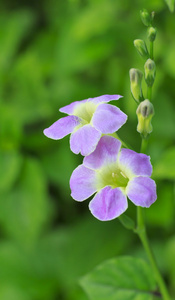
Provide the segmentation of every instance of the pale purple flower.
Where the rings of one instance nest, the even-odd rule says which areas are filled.
[[[69,115],[60,119],[54,123],[48,128],[44,130],[44,134],[48,137],[56,140],[62,138],[67,135],[71,133],[70,142],[70,147],[72,151],[76,154],[80,153],[84,156],[88,155],[94,151],[102,134],[111,134],[118,130],[127,120],[127,115],[121,111],[118,107],[106,103],[112,100],[117,100],[123,96],[117,95],[104,95],[101,96],[71,103],[71,104],[61,108],[60,111]]]
[[[78,166],[73,172],[70,179],[71,197],[78,201],[83,201],[96,193],[93,199],[90,201],[89,206],[91,213],[98,219],[104,221],[113,219],[124,213],[128,206],[127,196],[136,206],[148,207],[157,199],[156,190],[156,183],[150,178],[152,171],[152,166],[150,162],[150,157],[144,154],[133,151],[129,149],[121,148],[121,142],[113,137],[109,136],[103,136],[100,140],[94,152],[84,158],[83,164]]]

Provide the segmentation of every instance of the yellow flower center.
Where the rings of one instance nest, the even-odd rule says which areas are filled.
[[[105,187],[106,186],[110,186],[113,188],[120,187],[125,189],[127,185],[129,180],[125,173],[120,169],[118,168],[117,164],[111,164],[111,165],[103,167],[97,171],[97,175],[98,189],[99,190]]]
[[[84,102],[86,103],[81,103],[74,111],[74,115],[77,116],[82,119],[82,121],[83,125],[88,124],[89,124],[96,109],[96,105],[94,103],[90,102]]]

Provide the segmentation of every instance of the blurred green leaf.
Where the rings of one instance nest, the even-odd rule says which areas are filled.
[[[172,294],[175,295],[175,284],[174,286],[175,278],[175,262],[174,258],[175,248],[175,237],[174,235],[170,237],[166,244],[165,260],[167,265],[168,270],[168,274],[171,285]]]
[[[161,94],[159,90],[154,103],[155,113],[155,115],[152,120],[153,128],[153,134],[161,140],[162,139],[174,139],[174,106],[171,98],[168,94],[168,93],[165,94],[162,90]]]
[[[22,156],[16,151],[12,150],[6,151],[0,150],[0,194],[3,192],[8,191],[12,188],[12,187],[16,180],[17,181],[21,169],[22,163]]]
[[[70,32],[72,37],[77,40],[75,41],[82,40],[87,40],[98,34],[101,34],[107,31],[111,26],[115,17],[113,7],[110,2],[108,2],[104,0],[102,0],[99,6],[99,3],[94,1],[91,5],[87,6],[82,10],[81,14],[78,13],[73,21],[73,26],[71,26],[70,30],[72,31]]]
[[[92,300],[114,300],[118,299],[123,300],[134,300],[138,299],[147,300],[153,300],[153,294],[152,294],[156,287],[155,281],[151,270],[146,262],[142,260],[137,258],[127,257],[119,257],[105,262],[99,266],[93,271],[81,279],[81,285]]]
[[[147,223],[148,223],[154,226],[159,226],[163,228],[163,229],[167,228],[171,228],[172,224],[173,225],[175,213],[174,204],[174,198],[173,183],[169,182],[163,183],[162,180],[160,184],[158,181],[157,188],[157,195],[158,197],[156,201],[150,208],[146,210],[146,217]]]
[[[158,179],[165,179],[174,180],[175,178],[175,147],[171,147],[165,151],[156,163],[155,163],[153,171],[153,178]]]
[[[45,179],[43,175],[42,170],[38,161],[31,158],[25,159],[24,165],[17,183],[13,190],[7,193],[1,193],[0,198],[0,203],[1,207],[0,214],[0,221],[3,227],[8,234],[12,237],[16,239],[29,246],[34,242],[39,235],[43,229],[44,222],[48,219],[48,205],[46,195],[46,184]]]
[[[0,106],[0,148],[7,151],[11,150],[18,149],[21,140],[22,132],[22,128],[19,115],[17,119],[17,115],[16,107],[11,106],[7,103],[1,103]]]
[[[0,294],[2,300],[29,300],[33,299],[42,300],[53,300],[55,299],[54,295],[59,291],[59,282],[55,277],[52,271],[49,270],[45,262],[40,260],[39,254],[36,260],[35,257],[35,249],[27,251],[13,243],[3,242],[0,246],[0,279],[1,283],[0,288]]]
[[[5,69],[9,67],[12,58],[18,49],[22,39],[27,37],[26,36],[26,35],[33,24],[34,22],[34,18],[33,14],[29,11],[25,10],[20,10],[12,12],[9,14],[1,14],[0,19],[0,28],[1,46],[0,67],[0,72]]]
[[[15,286],[14,283],[10,284],[11,283],[4,283],[6,284],[1,284],[0,289],[0,299],[5,300],[31,300],[30,296],[24,291],[22,291],[22,289]]]
[[[50,144],[55,144],[55,148],[50,150],[50,156],[48,150],[46,154],[42,156],[42,160],[43,166],[47,174],[50,181],[55,185],[59,185],[62,193],[63,194],[65,199],[68,197],[68,200],[70,200],[69,194],[70,195],[69,181],[71,174],[76,167],[78,162],[76,156],[70,151],[69,146],[69,137],[68,137],[61,141],[54,141],[54,142],[50,140]]]
[[[170,11],[173,12],[174,12],[174,8],[175,0],[165,0],[166,4],[167,4]]]
[[[39,55],[36,51],[32,50],[27,52],[16,59],[15,63],[9,75],[9,79],[11,83],[13,92],[9,96],[9,97],[16,113],[23,124],[28,124],[38,120],[43,119],[49,116],[50,117],[53,112],[53,106],[49,99],[50,95],[49,90],[46,86],[45,82],[47,78],[46,74],[43,74],[43,69],[44,67]]]
[[[165,48],[166,54],[164,58],[164,68],[169,75],[173,77],[171,78],[175,78],[175,65],[174,56],[175,48],[175,44],[174,39],[171,44],[171,47],[167,47],[166,50]]]
[[[62,281],[65,291],[67,291],[68,287],[72,289],[73,286],[79,277],[88,272],[97,265],[110,257],[113,257],[120,254],[127,249],[133,235],[126,235],[126,231],[120,223],[116,220],[112,222],[100,222],[91,216],[88,218],[85,216],[80,217],[76,223],[64,228],[59,228],[53,231],[43,238],[38,246],[37,250],[41,260],[47,263],[49,269],[52,269],[58,278]]]

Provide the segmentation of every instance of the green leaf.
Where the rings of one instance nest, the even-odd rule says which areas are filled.
[[[78,164],[77,159],[71,152],[69,148],[68,143],[69,143],[68,138],[63,139],[61,142],[54,145],[55,147],[50,153],[47,149],[47,151],[45,155],[43,155],[42,160],[42,164],[48,176],[52,183],[54,183],[57,187],[59,184],[59,187],[64,196],[64,199],[68,199],[69,202],[70,200],[70,194],[69,181],[72,171],[76,168],[77,162]],[[61,170],[61,172],[58,171]]]
[[[82,276],[89,272],[104,261],[111,257],[118,255],[127,249],[131,242],[132,235],[126,235],[126,229],[122,227],[118,221],[108,222],[100,222],[94,218],[88,215],[88,219],[84,214],[78,222],[78,215],[76,224],[71,223],[71,226],[59,227],[43,238],[42,242],[37,248],[40,257],[43,261],[47,262],[50,268],[53,268],[61,281],[65,283],[66,287],[70,286]],[[116,232],[117,236],[118,243],[116,243]],[[71,250],[71,256],[70,253],[70,248]]]
[[[174,200],[173,182],[165,182],[165,183],[161,181],[159,186],[159,184],[158,183],[157,194],[158,198],[156,202],[149,208],[146,213],[146,217],[147,223],[148,223],[154,226],[159,226],[163,228],[161,229],[169,228],[173,225],[174,219]]]
[[[17,51],[22,40],[26,36],[28,32],[31,28],[34,22],[34,17],[31,13],[30,11],[25,10],[17,11],[6,14],[1,14],[0,21],[0,26],[1,46],[0,67],[0,74],[4,68],[8,68],[11,61],[14,55]]]
[[[15,244],[11,242],[1,242],[0,247],[0,266],[1,264],[0,273],[0,299],[5,300],[29,300],[33,299],[42,300],[51,300],[55,299],[54,295],[59,289],[59,282],[55,277],[54,270],[50,268],[46,261],[42,260],[40,255],[37,251],[37,257],[36,254],[36,249],[35,247],[29,251],[25,248]]]
[[[45,221],[48,215],[48,205],[46,195],[46,183],[40,165],[38,161],[30,158],[27,158],[25,162],[22,170],[15,187],[9,193],[0,193],[0,204],[1,208],[0,213],[0,221],[5,232],[10,236],[18,240],[24,244],[29,245],[34,242],[42,230]]]
[[[13,185],[15,181],[18,177],[21,167],[22,162],[22,158],[20,154],[16,151],[12,150],[6,151],[0,150],[0,191],[2,192],[10,190]]]
[[[20,289],[21,288],[16,287],[12,284],[6,283],[8,284],[1,285],[0,288],[0,299],[7,300],[29,300],[31,299],[29,295]]]
[[[22,128],[19,115],[16,110],[16,107],[12,106],[12,103],[8,104],[9,103],[1,103],[0,106],[1,117],[0,118],[0,147],[4,150],[10,150],[18,148],[21,139],[22,133]],[[16,117],[18,114],[18,118]]]
[[[165,248],[165,256],[164,254],[167,270],[168,275],[169,273],[169,279],[172,292],[172,295],[175,295],[175,284],[174,286],[175,278],[175,262],[174,258],[175,248],[175,235],[171,237],[170,237],[169,241],[168,239]]]
[[[165,0],[166,4],[167,4],[170,11],[173,12],[174,12],[174,5],[175,1],[173,0]]]
[[[175,147],[172,147],[163,153],[159,160],[155,163],[153,171],[153,178],[158,179],[168,179],[172,180],[175,179]]]
[[[89,296],[90,300],[114,300],[118,299],[123,300],[151,300],[153,297],[153,292],[156,287],[155,281],[151,270],[146,262],[142,260],[137,258],[127,257],[120,257],[107,261],[99,266],[92,272],[82,278],[80,283]]]

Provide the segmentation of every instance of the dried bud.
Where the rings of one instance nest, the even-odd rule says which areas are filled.
[[[145,64],[144,66],[145,76],[145,80],[148,86],[151,87],[153,84],[155,79],[156,73],[156,66],[154,61],[150,59],[148,59]]]
[[[143,99],[142,90],[142,82],[143,74],[140,70],[132,68],[132,70],[131,68],[129,72],[130,78],[130,84],[131,92],[133,96],[134,99],[138,102],[139,102]]]
[[[136,112],[138,119],[137,131],[142,134],[144,138],[146,138],[148,134],[152,132],[152,126],[151,121],[154,114],[154,108],[151,102],[147,99],[145,100],[139,104],[138,108],[137,108]]]
[[[148,29],[148,38],[150,42],[153,42],[155,40],[157,32],[156,28],[152,27],[151,27],[149,28]]]
[[[147,59],[148,57],[149,59],[149,55],[148,50],[146,44],[143,40],[139,39],[135,39],[137,40],[134,40],[134,45],[138,52],[142,57]]]
[[[147,26],[151,26],[152,21],[152,17],[146,9],[144,9],[140,11],[140,13],[141,19],[144,25]]]

